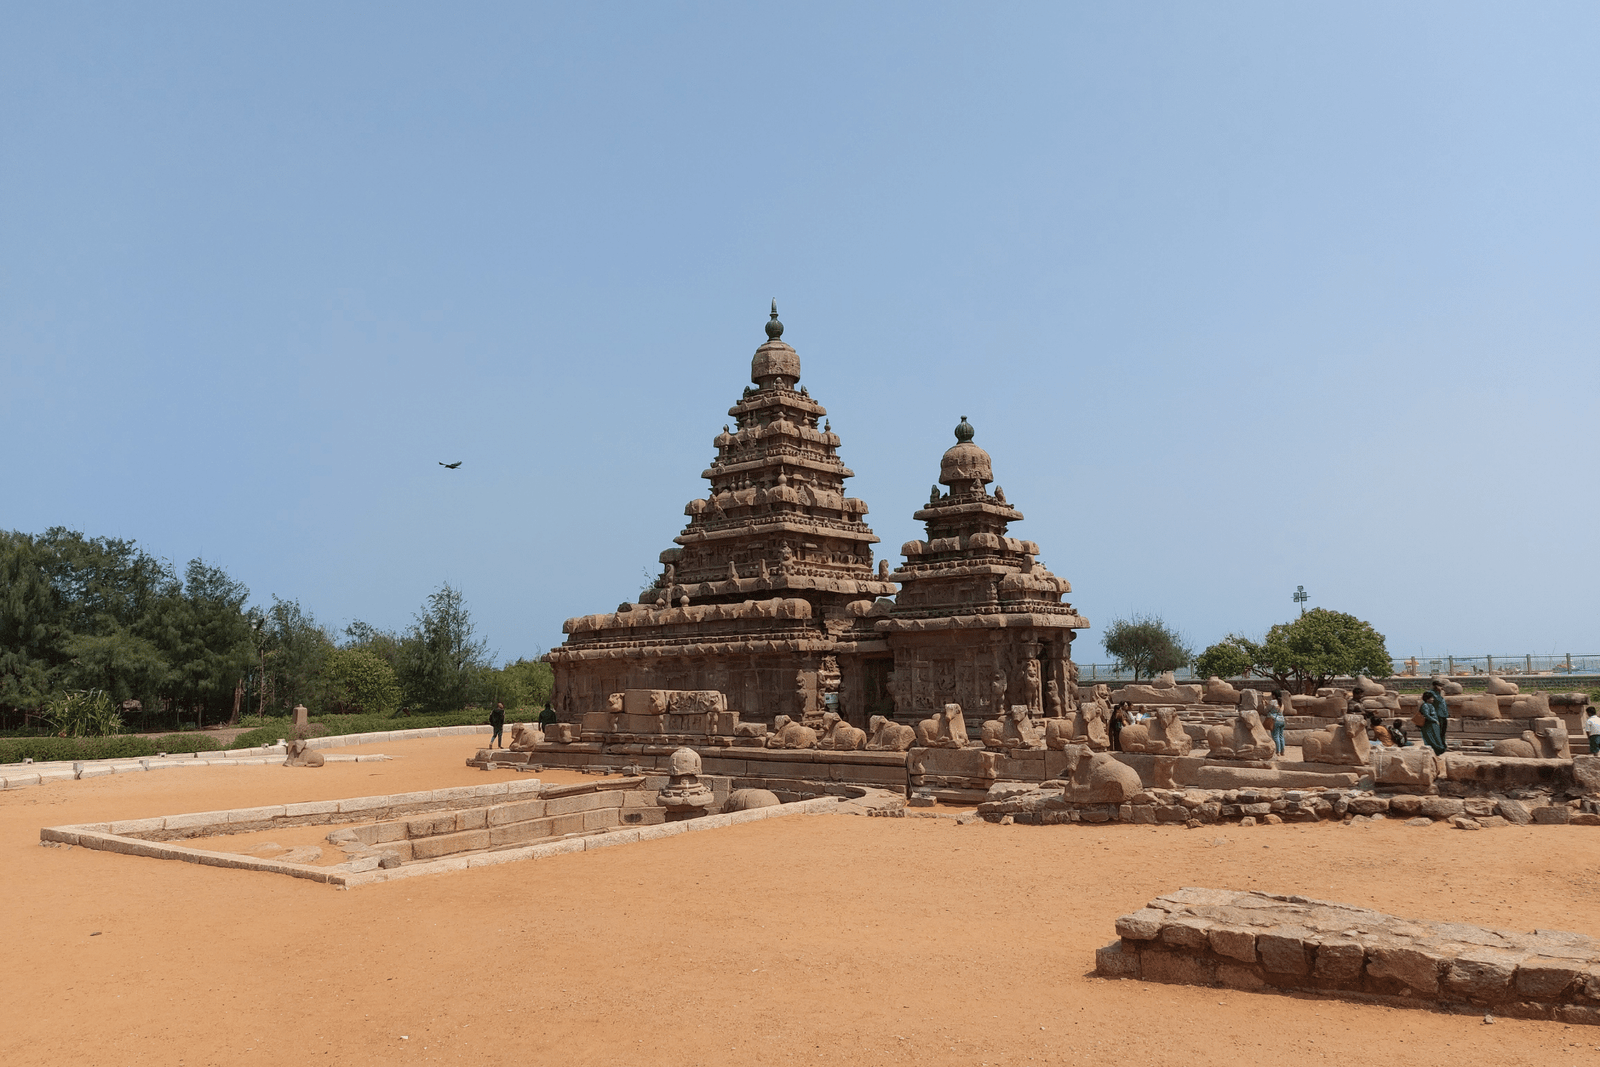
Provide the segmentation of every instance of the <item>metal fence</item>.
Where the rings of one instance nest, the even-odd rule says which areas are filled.
[[[1600,673],[1600,654],[1564,654],[1557,655],[1531,655],[1440,656],[1393,658],[1394,675],[1427,675],[1438,673],[1452,676],[1496,674],[1513,675],[1546,675],[1579,674],[1590,675]]]
[[[1461,676],[1496,674],[1525,676],[1600,675],[1600,654],[1570,654],[1553,655],[1415,656],[1392,658],[1392,675],[1398,677],[1426,677],[1433,674]],[[1115,663],[1085,663],[1079,665],[1079,684],[1093,684],[1099,682],[1132,682],[1132,669],[1118,669]],[[1179,681],[1202,681],[1185,667],[1174,674]]]

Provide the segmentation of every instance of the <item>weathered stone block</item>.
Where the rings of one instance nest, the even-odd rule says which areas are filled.
[[[1185,916],[1172,919],[1163,923],[1160,936],[1162,942],[1180,947],[1198,950],[1207,948],[1209,922]]]
[[[1390,807],[1390,802],[1388,798],[1364,795],[1348,798],[1346,809],[1352,814],[1365,816],[1369,815],[1386,813]]]
[[[1483,947],[1467,951],[1449,962],[1444,973],[1444,987],[1450,992],[1480,1002],[1493,1002],[1504,998],[1509,992],[1514,975],[1522,958],[1519,954]]]
[[[1420,813],[1428,818],[1438,820],[1444,819],[1463,813],[1463,801],[1459,799],[1436,796],[1421,797]]]
[[[1102,977],[1113,978],[1140,978],[1140,954],[1136,951],[1125,951],[1122,941],[1118,940],[1095,951],[1096,973]]]
[[[1501,799],[1496,802],[1495,809],[1497,814],[1512,824],[1521,826],[1528,825],[1532,822],[1532,816],[1527,807],[1518,800],[1510,799]]]
[[[1268,988],[1257,967],[1225,962],[1219,962],[1216,968],[1216,981],[1222,986],[1240,991],[1255,992]]]
[[[1523,961],[1518,967],[1515,978],[1515,990],[1520,994],[1541,999],[1556,999],[1575,985],[1583,976],[1582,967],[1574,962],[1542,958]]]
[[[1207,931],[1207,938],[1210,948],[1219,955],[1251,964],[1256,963],[1256,935],[1251,930],[1220,927],[1214,926]]]
[[[1116,931],[1121,939],[1134,941],[1149,941],[1158,937],[1168,913],[1149,908],[1145,908],[1130,914],[1119,917],[1116,921]]]
[[[1149,981],[1202,985],[1212,985],[1216,978],[1216,962],[1207,958],[1193,956],[1178,952],[1160,951],[1152,949],[1140,951],[1140,965],[1142,978]]]
[[[1263,966],[1269,972],[1288,975],[1309,975],[1311,970],[1309,950],[1304,939],[1310,932],[1302,929],[1288,928],[1277,928],[1269,932],[1259,933],[1256,938],[1256,946]]]
[[[1391,978],[1397,980],[1416,993],[1428,996],[1437,995],[1439,986],[1439,977],[1444,961],[1436,955],[1403,945],[1382,945],[1368,949],[1366,967],[1368,975],[1374,978]]]
[[[433,859],[447,856],[460,852],[491,847],[490,831],[484,829],[455,834],[440,834],[411,842],[413,857],[419,860]]]
[[[1521,786],[1544,786],[1554,788],[1565,788],[1574,783],[1574,762],[1564,759],[1547,759],[1468,755],[1451,752],[1444,757],[1446,777],[1457,782],[1471,782],[1486,786],[1510,787]]]
[[[1600,756],[1590,755],[1578,755],[1572,761],[1572,773],[1575,784],[1587,793],[1600,793]]]
[[[1317,948],[1313,973],[1316,978],[1328,981],[1344,988],[1352,989],[1359,988],[1365,956],[1365,949],[1358,941],[1323,938]]]
[[[1572,811],[1564,804],[1557,803],[1533,809],[1531,814],[1533,823],[1544,825],[1564,825],[1570,823],[1572,816]]]

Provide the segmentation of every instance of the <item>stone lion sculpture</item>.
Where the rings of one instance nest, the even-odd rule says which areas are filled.
[[[766,747],[776,749],[811,749],[817,747],[818,737],[816,730],[793,721],[786,715],[779,715],[775,720],[773,732],[767,737]]]
[[[532,751],[539,742],[543,740],[543,729],[535,724],[520,723],[512,725],[510,746],[510,751],[527,752]]]
[[[864,731],[845,722],[837,712],[825,712],[817,747],[825,750],[848,751],[860,750],[865,747],[867,736]]]
[[[881,714],[870,717],[869,724],[871,732],[865,746],[866,751],[906,751],[911,747],[916,737],[913,727],[891,721]]]
[[[1501,675],[1491,673],[1486,682],[1486,689],[1489,694],[1497,696],[1506,695],[1517,695],[1520,691],[1519,684],[1506,681]]]
[[[1142,791],[1143,787],[1136,771],[1121,763],[1108,753],[1094,752],[1086,746],[1071,745],[1064,750],[1067,756],[1066,767],[1059,779],[1063,786],[1063,798],[1072,803],[1097,803],[1120,804]]]
[[[1523,731],[1519,738],[1508,738],[1496,741],[1492,747],[1492,755],[1522,758],[1566,758],[1569,750],[1569,736],[1563,724],[1556,720],[1554,724],[1535,724],[1535,728]]]
[[[1302,738],[1301,745],[1303,759],[1308,762],[1356,765],[1367,764],[1371,749],[1365,716],[1358,714],[1346,714],[1341,723],[1337,723],[1324,730],[1309,733]]]
[[[1146,723],[1124,726],[1119,735],[1119,747],[1126,752],[1179,756],[1186,756],[1190,751],[1194,742],[1183,729],[1178,709],[1171,707],[1159,707]]]
[[[986,721],[981,728],[982,741],[987,748],[996,749],[1038,748],[1043,746],[1044,731],[1035,723],[1030,714],[1031,710],[1027,705],[1012,705],[1006,715],[999,719]]]
[[[1240,760],[1272,760],[1276,755],[1276,746],[1271,734],[1261,723],[1259,713],[1252,709],[1244,709],[1239,712],[1230,729],[1220,726],[1211,727],[1206,734],[1209,758]]]
[[[774,793],[766,789],[746,788],[731,791],[722,808],[722,813],[731,813],[765,807],[779,806],[781,799]]]
[[[916,728],[916,740],[919,747],[938,748],[966,748],[968,738],[961,706],[953,703],[944,705],[943,710],[937,715],[919,722]]]
[[[1049,720],[1045,726],[1044,744],[1049,748],[1061,750],[1068,744],[1085,744],[1096,750],[1109,749],[1110,741],[1108,726],[1111,710],[1107,704],[1099,701],[1081,703],[1069,717]]]
[[[287,757],[283,765],[299,767],[322,767],[326,763],[322,753],[308,748],[305,740],[297,738],[288,742],[287,751]]]

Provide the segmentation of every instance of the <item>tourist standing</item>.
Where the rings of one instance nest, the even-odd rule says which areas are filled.
[[[551,702],[547,700],[546,704],[539,714],[538,718],[538,722],[541,727],[558,723],[558,718],[557,714],[553,709]]]
[[[491,747],[496,747],[501,744],[505,715],[503,703],[497,703],[494,709],[490,714],[489,721],[493,731],[491,739]]]
[[[1433,690],[1428,690],[1423,693],[1420,711],[1422,718],[1421,730],[1423,741],[1436,755],[1444,755],[1445,745],[1442,734],[1440,708],[1443,702],[1441,697]]]
[[[1593,705],[1586,707],[1586,713],[1583,723],[1583,729],[1588,741],[1590,755],[1600,755],[1600,713]]]
[[[1285,748],[1285,726],[1286,722],[1284,706],[1289,701],[1286,692],[1280,689],[1275,691],[1268,701],[1266,708],[1266,712],[1277,755],[1283,755]]]
[[[1124,710],[1125,705],[1119,704],[1112,711],[1108,721],[1108,728],[1110,736],[1110,750],[1115,751],[1120,751],[1120,733],[1126,722]]]

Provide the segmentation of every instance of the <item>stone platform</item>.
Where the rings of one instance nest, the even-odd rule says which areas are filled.
[[[1493,930],[1465,924],[1405,919],[1345,904],[1252,892],[1186,888],[1151,901],[1144,908],[1116,920],[1118,940],[1096,952],[1096,972],[1102,976],[1231,988],[1246,991],[1289,991],[1388,1004],[1600,1025],[1600,942],[1583,935],[1546,929],[1527,933]]]

